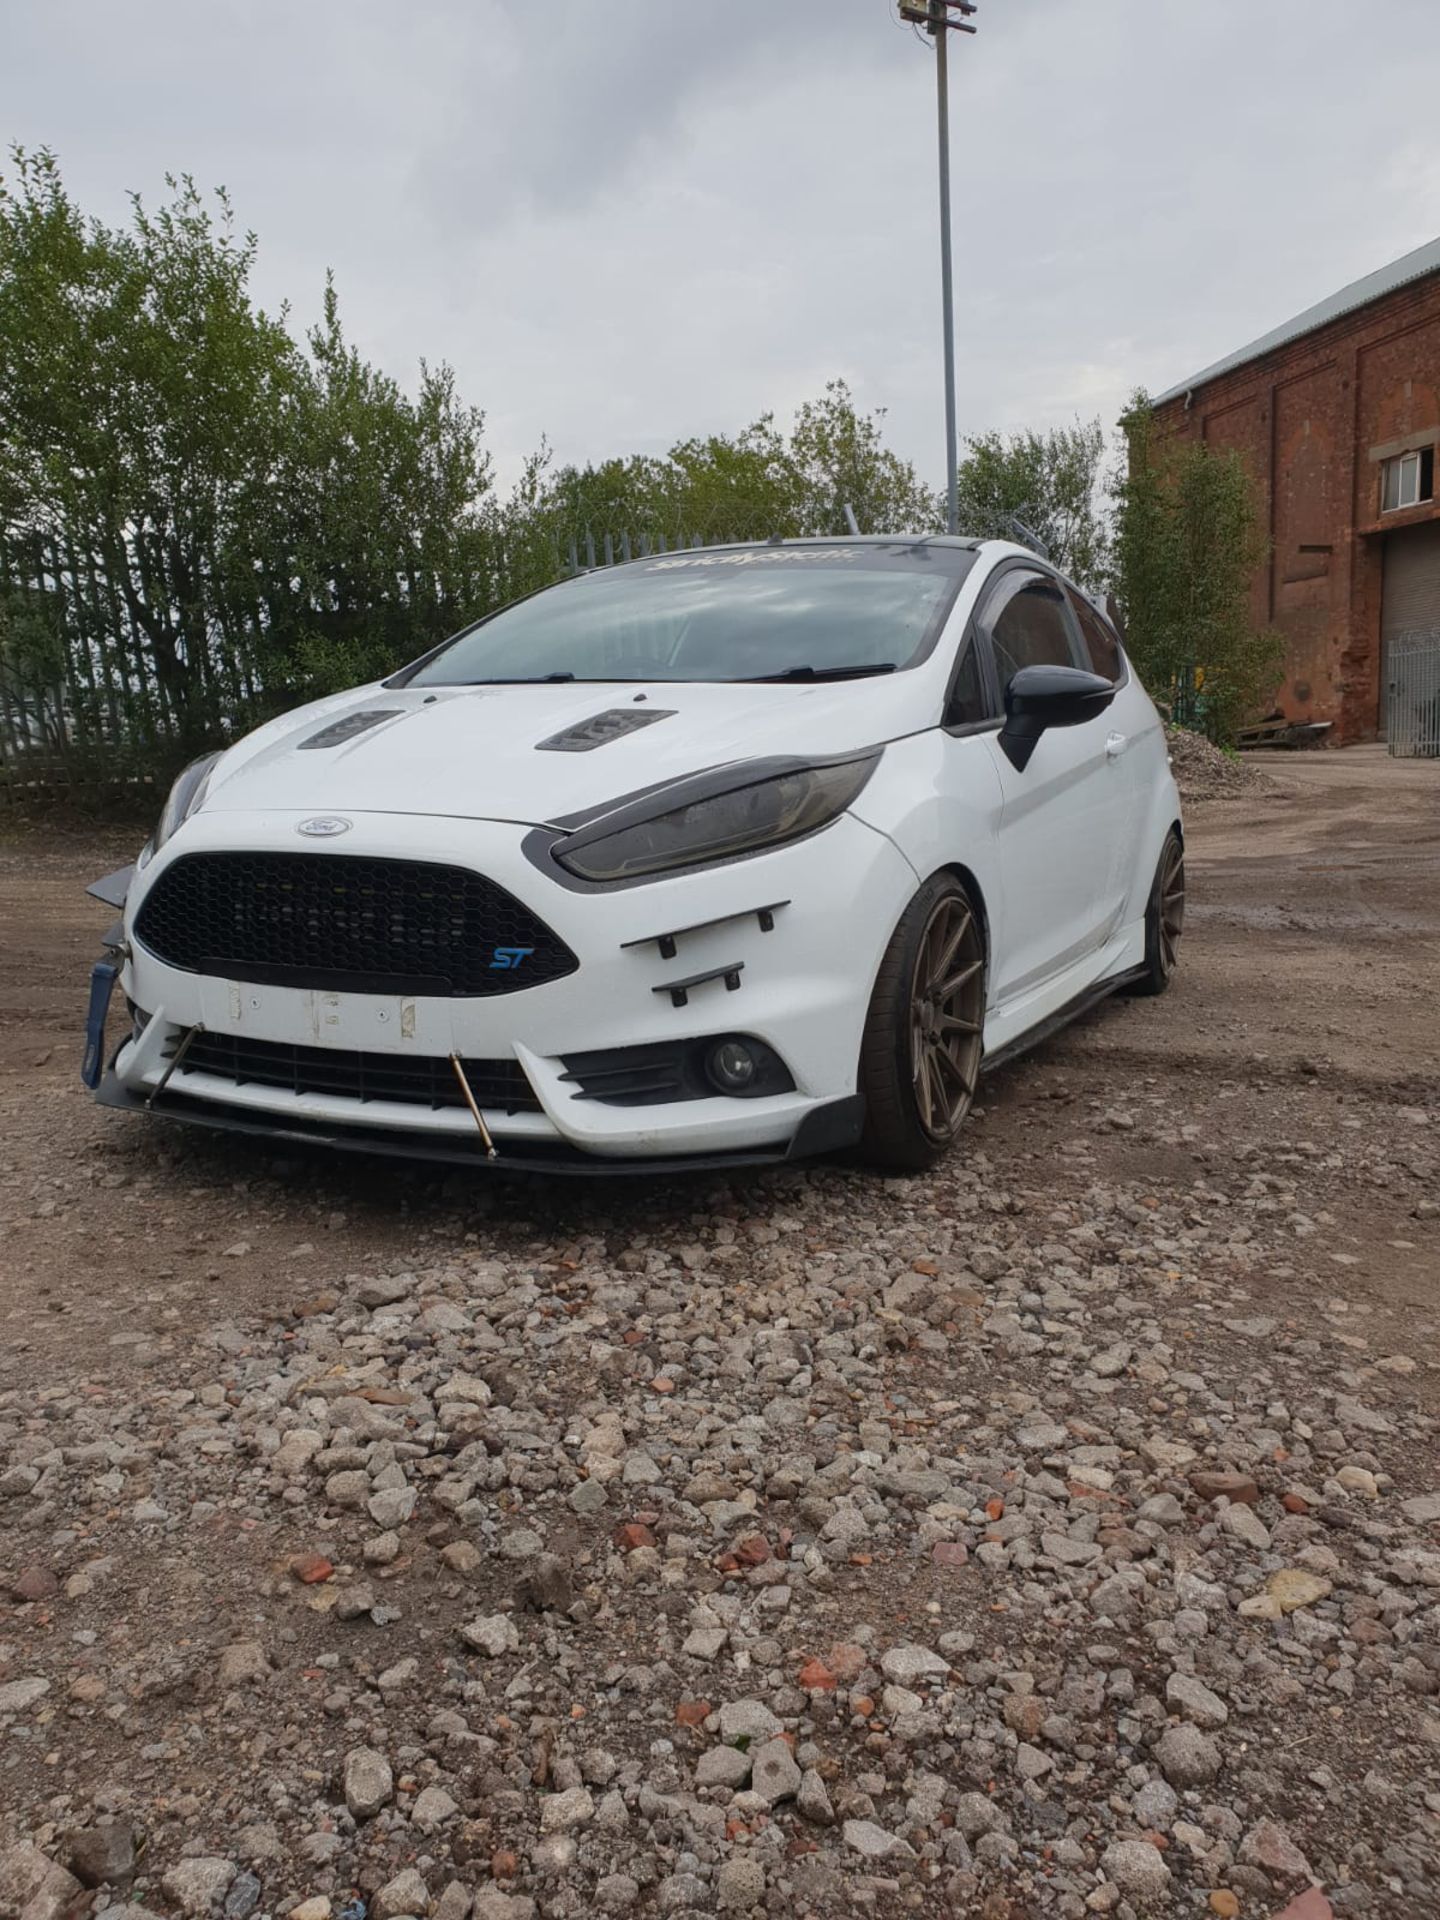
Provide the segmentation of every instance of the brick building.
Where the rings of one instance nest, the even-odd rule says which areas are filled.
[[[1281,629],[1287,640],[1286,678],[1277,703],[1291,719],[1333,722],[1332,739],[1342,743],[1384,736],[1387,638],[1407,630],[1440,630],[1440,506],[1435,487],[1436,449],[1440,439],[1440,244],[1438,239],[1357,282],[1164,394],[1155,403],[1160,430],[1242,452],[1257,484],[1272,550],[1255,583],[1255,620]]]

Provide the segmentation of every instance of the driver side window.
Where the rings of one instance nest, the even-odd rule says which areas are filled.
[[[1123,663],[1118,640],[1109,626],[1092,606],[1078,595],[1071,593],[1071,605],[1080,628],[1088,667],[1097,674],[1113,683],[1119,683],[1123,672]]]
[[[1075,666],[1070,624],[1061,584],[1040,574],[1018,571],[1003,577],[985,612],[984,623],[991,640],[1001,692],[1016,673],[1026,666]]]

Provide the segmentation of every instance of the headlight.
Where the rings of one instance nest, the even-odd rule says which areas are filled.
[[[172,785],[153,835],[137,859],[137,868],[143,869],[186,819],[203,801],[214,766],[222,756],[218,751],[201,756],[185,767]]]
[[[554,849],[555,858],[569,871],[595,883],[626,881],[760,852],[811,833],[835,819],[860,793],[880,759],[878,751],[858,757],[823,764],[761,762],[698,776],[625,807],[566,837]],[[717,790],[717,778],[729,780]]]

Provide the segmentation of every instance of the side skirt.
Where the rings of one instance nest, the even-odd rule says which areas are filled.
[[[1033,1028],[982,1060],[981,1071],[983,1076],[1006,1065],[1041,1044],[1118,990],[1145,973],[1143,963],[1095,983]]]

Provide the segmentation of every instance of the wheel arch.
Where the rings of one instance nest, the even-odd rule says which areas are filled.
[[[990,931],[985,893],[971,867],[959,862],[941,862],[923,874],[889,940],[872,995],[857,1068],[857,1090],[864,1098],[866,1119],[860,1150],[874,1165],[911,1173],[932,1166],[951,1144],[973,1098],[983,1052]],[[950,1059],[952,1079],[938,1078],[939,1069],[926,1064],[923,1078],[928,1091],[920,1097],[921,1063],[915,1051],[917,1030],[924,1033],[924,1056],[951,1047],[931,1020],[916,1028],[921,965],[933,970],[937,957],[922,946],[936,912],[950,912],[944,958],[947,963],[965,940],[969,966],[941,989],[945,975],[926,972],[924,1005],[962,994],[971,996],[960,1023],[967,1060]],[[957,912],[962,889],[967,910]]]
[[[987,973],[992,963],[992,928],[989,908],[982,885],[973,870],[962,862],[948,862],[934,869],[920,884],[944,874],[956,879],[965,887],[979,918],[984,941]]]

